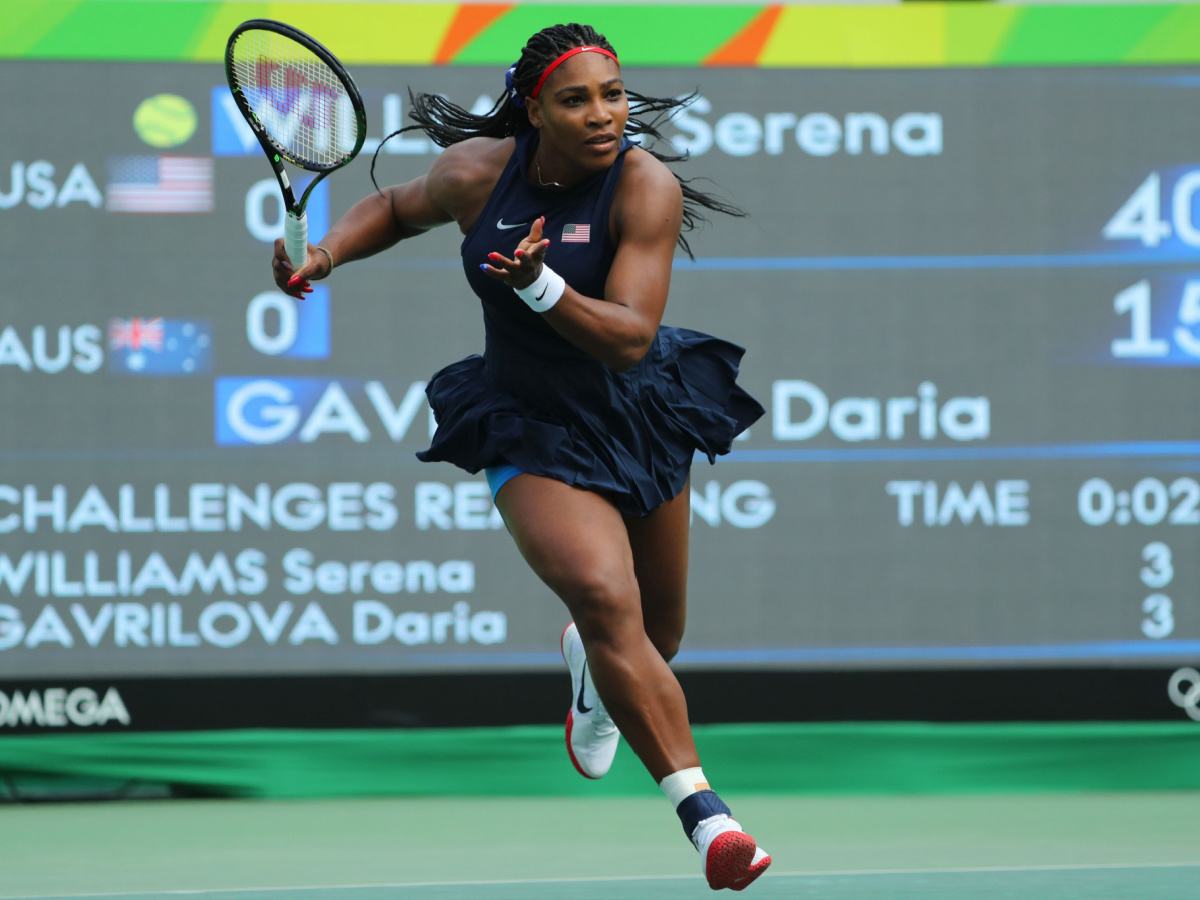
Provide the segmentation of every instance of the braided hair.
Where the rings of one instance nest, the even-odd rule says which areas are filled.
[[[488,112],[478,116],[440,95],[409,92],[411,104],[409,116],[416,124],[401,128],[386,137],[384,141],[407,131],[420,130],[438,146],[446,147],[473,137],[505,138],[532,129],[523,103],[547,67],[564,52],[580,46],[596,46],[616,54],[606,38],[589,26],[572,23],[549,26],[530,37],[517,60],[506,72],[506,90]],[[659,128],[674,112],[687,106],[695,99],[695,93],[681,98],[657,98],[626,90],[631,104],[624,136],[633,138],[646,137],[649,141],[637,141],[642,148],[664,163],[684,161],[688,156],[664,153],[655,149],[652,143],[664,140]],[[694,187],[691,181],[674,173],[685,199],[679,245],[689,257],[694,257],[684,234],[706,219],[701,208],[738,217],[746,215],[742,210]],[[374,171],[382,143],[371,160],[371,179],[379,190]]]

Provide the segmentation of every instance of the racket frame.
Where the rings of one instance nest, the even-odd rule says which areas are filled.
[[[360,152],[366,137],[366,119],[365,106],[358,88],[344,66],[325,46],[300,30],[276,20],[258,18],[245,21],[235,28],[227,42],[224,62],[227,82],[235,102],[269,160],[281,191],[286,216],[285,231],[289,246],[289,256],[295,267],[302,265],[307,252],[307,225],[305,209],[309,197],[316,185],[330,173],[349,164]],[[308,50],[330,69],[346,90],[356,121],[357,141],[353,149],[339,162],[325,167],[299,160],[274,141],[247,101],[236,76],[234,65],[234,50],[240,35],[253,30],[270,31],[290,39]],[[316,174],[297,202],[290,180],[283,165],[284,161]],[[296,248],[303,248],[305,254],[297,259]]]

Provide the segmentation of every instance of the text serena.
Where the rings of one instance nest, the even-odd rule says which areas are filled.
[[[270,585],[265,552],[249,547],[232,556],[220,551],[207,556],[193,551],[174,565],[156,551],[139,558],[128,551],[119,551],[109,558],[90,550],[75,558],[62,551],[28,551],[14,557],[0,553],[0,590],[17,598],[27,591],[37,597],[72,598],[138,597],[156,593],[185,597],[194,593],[253,596],[262,595]],[[476,588],[475,565],[469,560],[428,561],[317,561],[309,549],[293,548],[282,555],[283,588],[296,596],[317,592],[330,595],[371,593],[383,595],[429,593],[470,593]]]

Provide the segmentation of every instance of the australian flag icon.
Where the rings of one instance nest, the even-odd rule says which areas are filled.
[[[211,329],[208,322],[199,320],[152,318],[132,318],[128,319],[110,319],[108,326],[108,370],[110,374],[149,376],[188,376],[210,372],[211,367]]]

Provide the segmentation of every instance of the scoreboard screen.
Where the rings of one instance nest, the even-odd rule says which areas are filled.
[[[691,474],[692,564],[684,669],[1185,665],[1200,652],[1200,70],[1183,64],[852,67],[638,65],[625,63],[627,86],[656,96],[697,95],[663,130],[681,173],[747,211],[746,219],[716,216],[691,238],[696,257],[677,256],[665,322],[713,333],[748,348],[740,380],[768,411],[714,467],[699,458]],[[338,270],[301,304],[274,290],[268,261],[283,216],[273,176],[231,101],[217,61],[0,59],[5,125],[0,131],[0,255],[0,678],[464,672],[556,668],[565,608],[523,565],[479,475],[415,460],[434,428],[422,390],[435,370],[483,347],[480,307],[466,286],[453,225]],[[367,170],[381,137],[405,124],[410,88],[486,109],[503,88],[504,66],[466,62],[450,66],[349,64],[366,100],[370,135],[364,155],[316,189],[308,207],[314,239],[372,187]],[[384,143],[375,168],[382,184],[403,182],[427,171],[438,149],[412,132]]]

